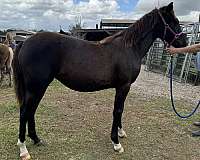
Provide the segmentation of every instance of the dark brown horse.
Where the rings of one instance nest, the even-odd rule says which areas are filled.
[[[159,9],[155,9],[145,15],[135,23],[128,28],[110,37],[105,39],[98,43],[94,43],[55,33],[45,32],[47,33],[39,33],[26,40],[24,43],[17,47],[14,59],[14,74],[16,93],[20,106],[20,118],[19,137],[18,144],[20,148],[20,156],[25,159],[29,159],[30,156],[24,142],[25,140],[26,125],[28,122],[28,136],[36,143],[41,143],[36,133],[34,116],[39,103],[43,96],[48,86],[53,80],[55,78],[68,87],[74,90],[82,92],[91,92],[115,87],[116,91],[113,115],[113,122],[111,136],[115,151],[123,152],[123,148],[119,142],[118,135],[123,138],[126,134],[122,128],[122,123],[121,119],[124,106],[124,102],[129,91],[131,85],[136,79],[140,72],[142,58],[143,58],[156,38],[160,38],[177,47],[181,47],[186,45],[186,35],[182,34],[175,34],[181,32],[181,28],[178,19],[175,17],[173,9],[173,3],[170,4]]]

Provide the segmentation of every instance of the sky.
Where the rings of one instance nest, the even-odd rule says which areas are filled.
[[[7,29],[18,29],[33,30],[31,29],[41,30],[58,31],[61,26],[64,30],[68,30],[69,26],[75,24],[77,19],[81,20],[84,28],[95,28],[95,24],[99,24],[100,20],[104,18],[123,19],[131,19],[135,20],[138,19],[156,7],[161,7],[161,6],[169,4],[172,0],[0,0],[0,8],[1,12],[0,17],[0,30]],[[198,21],[198,17],[200,13],[200,0],[173,0],[175,13],[177,17],[181,20],[188,21]]]

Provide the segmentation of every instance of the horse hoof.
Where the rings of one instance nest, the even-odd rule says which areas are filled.
[[[126,138],[127,136],[126,132],[121,128],[122,129],[118,129],[118,136],[121,138]]]
[[[119,153],[123,153],[124,151],[124,149],[120,143],[118,144],[114,144],[114,151],[118,152]]]
[[[20,157],[21,160],[30,160],[31,158],[30,154],[28,153],[25,154],[21,156]]]

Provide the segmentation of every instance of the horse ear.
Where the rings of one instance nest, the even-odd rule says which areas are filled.
[[[166,9],[168,13],[169,12],[173,10],[173,2],[171,2],[167,7]]]

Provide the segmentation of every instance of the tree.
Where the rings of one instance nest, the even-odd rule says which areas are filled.
[[[7,31],[8,30],[0,30],[0,35],[6,35]]]
[[[72,35],[76,35],[76,31],[82,29],[84,26],[85,28],[85,23],[82,22],[82,17],[80,16],[76,16],[75,19],[75,24],[70,24],[69,27],[69,31],[70,31]]]
[[[0,35],[5,35],[5,31],[1,31],[0,29]]]

